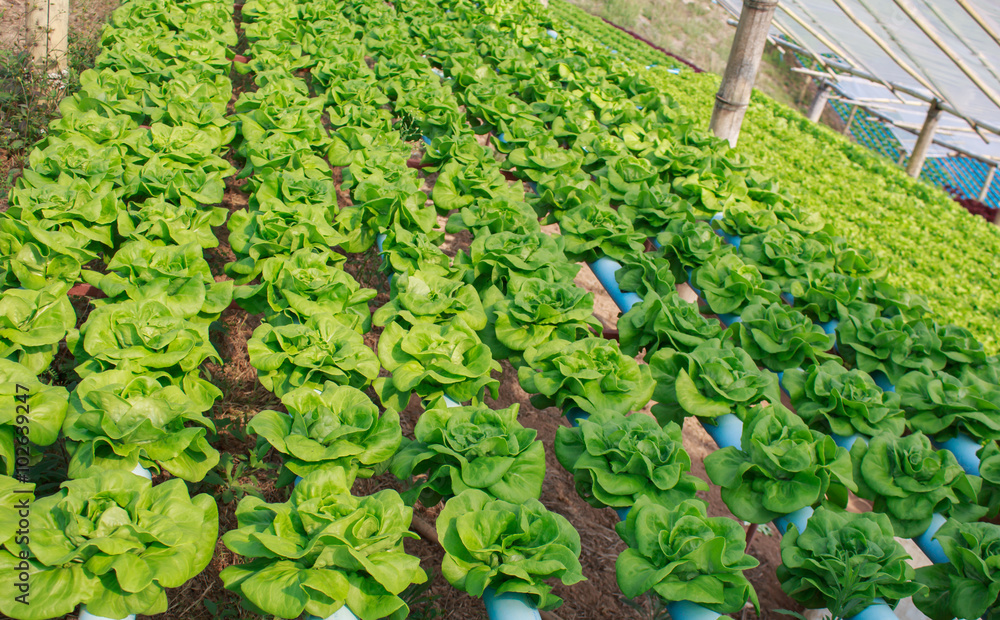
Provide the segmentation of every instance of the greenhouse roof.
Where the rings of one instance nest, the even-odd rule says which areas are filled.
[[[782,0],[774,18],[773,35],[793,39],[807,50],[841,65],[871,75],[872,80],[837,77],[837,89],[849,98],[861,102],[903,126],[920,128],[927,109],[927,103],[899,91],[894,86],[900,86],[929,98],[936,97],[957,113],[943,115],[937,136],[938,140],[982,156],[1000,160],[1000,136],[983,128],[980,123],[1000,128],[1000,4],[991,0]],[[742,9],[742,0],[719,0],[720,4],[736,14]],[[913,135],[897,130],[904,143],[915,141]],[[932,154],[945,155],[948,149],[939,148]]]

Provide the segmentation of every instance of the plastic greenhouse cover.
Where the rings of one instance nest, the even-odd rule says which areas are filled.
[[[840,0],[855,16],[869,27],[907,64],[930,83],[946,102],[970,118],[1000,126],[1000,108],[904,13],[895,0]],[[806,47],[872,74],[885,81],[904,85],[928,95],[932,94],[885,52],[831,0],[781,0],[774,20]],[[962,7],[957,0],[898,0],[924,17],[940,37],[994,93],[1000,93],[1000,46]],[[878,103],[864,105],[906,125],[921,127],[928,105],[903,94],[904,100],[918,105],[906,105],[880,83],[842,76],[837,87],[847,97],[862,101],[876,99]],[[984,132],[990,143],[984,142],[961,118],[944,113],[936,137],[942,141],[984,156],[1000,159],[1000,136]],[[1000,33],[1000,3],[995,0],[966,0],[995,33]],[[786,13],[792,12],[818,34],[840,48],[848,57],[842,58]],[[742,7],[742,0],[717,0],[721,5],[738,15]],[[911,146],[916,137],[903,131],[893,130],[904,144]],[[935,146],[929,155],[946,155],[947,149]]]

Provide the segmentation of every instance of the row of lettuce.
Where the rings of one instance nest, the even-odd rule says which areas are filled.
[[[93,614],[112,618],[164,612],[169,605],[165,589],[181,586],[209,565],[217,541],[218,507],[207,494],[191,497],[184,481],[201,479],[220,459],[206,439],[215,426],[205,415],[222,392],[199,375],[202,362],[220,359],[210,341],[209,326],[232,301],[233,283],[216,282],[201,250],[218,244],[210,228],[225,221],[224,209],[201,206],[221,203],[225,177],[236,172],[223,157],[236,130],[225,115],[232,91],[227,50],[237,42],[230,4],[208,0],[128,3],[117,9],[102,34],[103,49],[94,68],[81,75],[81,90],[60,103],[61,116],[29,156],[30,166],[11,193],[9,210],[2,215],[3,242],[4,404],[0,438],[4,488],[0,567],[4,582],[0,611],[11,618],[37,619],[63,616],[82,604]],[[46,466],[41,450],[61,436],[65,437],[68,481],[53,493],[33,499],[32,465]],[[103,293],[77,316],[67,292],[82,279]],[[80,378],[71,391],[49,382],[66,374]],[[149,471],[175,476],[154,486]],[[72,357],[58,355],[63,340]]]
[[[882,312],[909,324],[916,305],[879,282],[873,257],[852,251],[779,196],[771,185],[730,160],[630,66],[608,61],[593,44],[545,32],[559,27],[537,9],[521,4],[405,3],[397,11],[383,3],[252,2],[243,8],[257,90],[240,95],[234,120],[223,117],[230,96],[223,38],[207,51],[192,42],[209,27],[189,20],[192,4],[125,5],[106,35],[108,67],[128,67],[87,77],[92,88],[64,105],[85,108],[87,134],[111,145],[96,163],[72,136],[56,157],[40,148],[24,184],[52,186],[52,170],[83,170],[92,189],[111,175],[113,217],[106,224],[116,253],[104,274],[85,275],[107,295],[76,336],[65,328],[82,379],[70,402],[102,389],[81,390],[89,376],[105,375],[111,386],[92,401],[121,403],[119,418],[100,409],[62,426],[74,442],[75,476],[141,465],[197,481],[219,458],[203,439],[212,422],[202,416],[219,393],[196,375],[201,362],[214,356],[206,326],[235,298],[247,311],[265,315],[248,348],[262,384],[281,398],[288,413],[261,412],[249,427],[284,456],[283,482],[304,478],[283,505],[247,498],[238,509],[239,526],[223,541],[250,562],[229,568],[222,578],[253,609],[287,617],[328,614],[345,603],[362,619],[406,614],[399,592],[426,575],[401,548],[413,511],[391,490],[360,499],[350,495],[352,479],[391,469],[397,476],[428,475],[405,496],[429,504],[452,496],[438,520],[448,581],[468,592],[523,592],[544,608],[559,604],[544,579],[580,580],[578,534],[537,502],[545,472],[541,444],[516,421],[516,410],[492,411],[481,404],[484,392],[496,390],[496,359],[510,359],[538,406],[578,407],[592,417],[560,433],[555,452],[594,506],[633,507],[619,531],[630,547],[619,560],[619,582],[630,597],[652,589],[669,600],[691,600],[731,612],[756,596],[741,571],[754,565],[736,523],[707,517],[676,423],[688,415],[710,418],[732,410],[745,420],[743,451],[718,453],[711,469],[734,512],[758,523],[827,498],[837,505],[862,477],[894,518],[843,516],[834,549],[855,556],[850,532],[916,526],[935,509],[961,519],[958,503],[985,493],[918,434],[873,443],[852,460],[822,432],[891,430],[897,437],[915,416],[865,375],[824,357],[824,336],[777,299],[782,287],[747,250],[756,246],[740,222],[760,222],[798,243],[827,243],[816,271],[825,279],[855,278]],[[31,546],[34,578],[82,584],[58,609],[83,601],[100,614],[155,613],[166,603],[161,587],[178,585],[204,568],[206,541],[191,549],[161,544],[55,558]],[[48,207],[23,258],[9,261],[29,277],[74,273],[64,254],[97,232],[95,211]],[[576,260],[621,259],[621,286],[640,292],[645,301],[621,319],[622,347],[596,336],[592,296],[573,285]],[[216,284],[201,255],[226,214],[198,205],[218,203],[229,166],[218,156],[235,136],[251,196],[249,209],[229,217],[232,282]],[[394,298],[373,317],[383,327],[377,357],[364,343],[372,295],[342,270],[344,255],[329,250],[364,251],[381,233]],[[101,474],[63,489],[70,506],[97,520],[121,485],[141,487],[144,500],[124,506],[136,520],[156,494],[187,494],[177,480],[152,487],[131,475]],[[167,145],[144,170],[115,177],[115,154],[139,152],[114,128],[128,124]],[[959,347],[953,330],[948,344],[917,358],[945,357],[927,368],[992,380],[973,346]],[[888,576],[870,595],[895,599],[915,591],[898,549],[886,542],[884,558],[867,558]],[[729,334],[676,296],[675,284],[689,269],[712,311],[743,314]],[[814,429],[781,406],[751,407],[763,400],[777,402],[775,376],[756,367],[758,361],[793,378],[805,361],[795,406]],[[441,251],[436,211],[453,214],[446,228],[475,235],[471,249],[452,260]],[[802,600],[826,600],[808,573],[817,563],[787,561],[787,582]],[[414,392],[428,407],[403,449],[397,414]],[[437,175],[429,205],[409,161],[415,137],[427,141],[421,166]],[[728,252],[702,220],[721,209],[729,233],[746,236],[739,253]],[[504,167],[535,185],[531,196],[506,180],[493,152],[478,142],[467,121],[506,157]],[[193,90],[193,107],[147,94],[153,74],[158,84]],[[339,210],[328,163],[341,167],[354,204]],[[863,477],[868,456],[873,471],[881,459],[900,464],[889,483]],[[129,56],[124,27],[138,30],[149,54]],[[955,549],[982,543],[989,531],[970,536],[954,521]],[[504,522],[477,549],[461,534]],[[188,571],[160,582],[157,569],[182,558]],[[982,437],[963,409],[946,425]],[[192,49],[161,40],[165,28],[190,34]],[[92,527],[85,548],[103,548],[111,532]],[[562,237],[541,233],[539,214],[560,222]],[[659,425],[638,411],[657,391]],[[817,532],[785,541],[801,554]],[[646,237],[659,235],[663,251],[642,253]],[[385,412],[359,391],[373,383]],[[52,617],[36,609],[11,611],[13,617]],[[203,523],[214,518],[204,500],[195,497]],[[378,525],[369,537],[352,533],[361,522]],[[160,40],[134,24],[154,22]],[[668,543],[657,538],[662,528],[678,532]],[[12,572],[21,552],[8,542]],[[645,347],[649,367],[630,358]],[[473,406],[446,408],[444,396]],[[838,558],[821,558],[828,576]],[[944,565],[934,590],[951,577]]]
[[[1000,295],[992,284],[998,271],[995,258],[1000,250],[1000,234],[996,227],[971,216],[944,192],[923,181],[912,179],[895,163],[846,138],[825,125],[809,122],[803,114],[756,91],[742,130],[738,152],[781,183],[803,210],[820,215],[855,246],[869,248],[888,267],[885,281],[925,297],[935,319],[968,328],[992,354],[1000,350],[995,325],[1000,313]],[[720,79],[717,74],[683,71],[678,75],[652,75],[657,86],[684,109],[699,129],[707,130]],[[584,35],[595,31],[595,18],[561,0],[552,0],[559,27]]]
[[[710,457],[709,473],[736,516],[759,523],[824,500],[843,507],[849,489],[875,501],[876,510],[888,515],[843,516],[859,525],[823,533],[853,555],[852,531],[878,526],[882,540],[923,533],[936,511],[953,519],[939,535],[955,564],[922,570],[914,583],[898,548],[886,542],[885,557],[867,559],[893,577],[884,587],[841,599],[858,611],[879,595],[891,601],[915,593],[921,606],[936,617],[979,617],[997,597],[949,597],[943,574],[970,584],[991,579],[989,569],[963,566],[957,546],[986,554],[996,526],[964,523],[995,510],[991,463],[997,396],[996,363],[965,329],[933,323],[920,300],[883,283],[880,261],[834,237],[818,218],[799,213],[773,184],[719,154],[721,146],[693,129],[682,114],[658,102],[654,88],[600,54],[566,54],[573,41],[546,33],[556,25],[543,20],[534,29],[506,13],[486,18],[495,23],[477,28],[478,19],[455,5],[433,9],[424,25],[415,16],[420,7],[405,5],[405,14],[428,47],[427,54],[453,82],[473,122],[506,157],[505,166],[536,187],[532,201],[537,213],[559,221],[566,257],[589,262],[606,255],[623,262],[618,283],[645,299],[620,321],[623,351],[634,354],[644,349],[656,380],[655,413],[663,424],[691,415],[706,419],[733,412],[744,420],[743,450],[727,449]],[[563,345],[552,375],[543,380],[521,367],[522,386],[531,393],[552,390],[536,403],[609,409],[618,393],[625,400],[643,392],[641,379],[601,381],[599,396],[581,395],[588,385],[564,357],[571,346]],[[961,431],[984,445],[982,472],[988,482],[966,474],[949,452],[934,450],[927,436],[945,440]],[[838,598],[818,588],[791,551],[785,582],[798,599],[837,606]],[[725,332],[676,298],[675,282],[689,279],[715,313],[742,316]],[[779,406],[751,407],[763,401],[779,401],[777,375],[780,371],[801,418]],[[878,435],[870,444],[856,441],[853,456],[824,433],[855,434]],[[716,225],[731,238],[742,237],[738,247],[722,244],[705,219],[720,212]],[[823,569],[846,590],[859,586],[837,575],[837,557],[826,557]],[[523,363],[537,373],[542,347],[523,353]],[[897,393],[883,391],[869,373],[897,384]],[[641,252],[647,237],[656,237],[662,251]],[[836,345],[844,360],[827,352]],[[531,231],[521,229],[522,248]],[[699,191],[687,191],[694,176]],[[628,376],[627,362],[615,374]],[[462,212],[467,223],[479,214]]]

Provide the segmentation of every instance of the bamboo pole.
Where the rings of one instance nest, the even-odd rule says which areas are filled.
[[[990,37],[1000,46],[1000,34],[993,30],[990,26],[974,7],[969,4],[966,0],[956,0],[957,2]]]
[[[753,86],[761,61],[774,11],[778,4],[778,0],[745,0],[721,85],[716,97],[710,124],[710,128],[716,136],[727,140],[731,147],[736,147],[742,122],[749,104]]]
[[[996,105],[1000,108],[1000,95],[981,79],[972,69],[941,37],[934,27],[914,6],[909,0],[893,0],[895,3],[926,36],[975,84],[980,91],[984,94]]]
[[[953,106],[941,104],[942,109],[961,118],[977,130],[985,130],[1000,136],[1000,126],[977,119],[973,119],[964,115]],[[934,100],[934,97],[906,85],[895,82],[888,82],[888,87],[894,94],[898,92],[929,103]],[[831,62],[830,65],[834,70],[839,71],[874,82],[879,82],[877,77],[869,73],[842,63]],[[812,58],[812,53],[800,46],[777,38],[774,44]]]
[[[872,28],[858,18],[850,8],[841,0],[832,0],[856,27],[860,29],[881,49],[898,65],[919,83],[933,93],[937,90],[890,47],[888,43],[881,38]]]
[[[855,119],[858,109],[859,105],[852,105],[851,108],[848,119],[847,120],[843,132],[845,135],[850,133],[852,125]]]
[[[936,130],[942,111],[936,101],[930,104],[922,129],[921,129],[906,168],[907,172],[911,177],[918,178],[920,174],[925,161],[927,152],[934,139],[934,134]]]
[[[813,122],[819,122],[828,101],[831,87],[828,82],[822,81],[818,86],[816,94],[808,112],[808,119]]]
[[[830,38],[825,36],[792,11],[786,5],[782,5],[781,9],[795,22],[850,65],[854,66],[858,66],[866,70],[876,77],[874,78],[892,92],[887,81],[878,76],[873,70],[860,60],[852,56],[845,50],[836,45]],[[827,32],[820,22],[813,15],[804,4],[800,4],[797,0],[791,0],[800,10],[820,28]],[[899,97],[894,91],[895,96]]]
[[[33,59],[37,63],[41,64],[47,72],[63,72],[67,70],[68,48],[69,0],[28,0],[26,11],[26,32]]]
[[[987,199],[990,187],[995,175],[997,167],[995,166],[990,166],[985,180],[978,197],[979,202],[985,203]]]

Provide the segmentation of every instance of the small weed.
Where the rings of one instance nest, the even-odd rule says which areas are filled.
[[[252,450],[245,460],[241,457],[228,453],[223,453],[216,468],[208,473],[201,484],[213,485],[221,488],[221,492],[217,496],[222,502],[227,504],[250,495],[264,499],[261,489],[261,481],[258,474],[271,470],[274,466],[259,460]],[[248,478],[247,482],[240,481]]]
[[[634,599],[628,599],[619,595],[619,600],[625,605],[639,612],[640,616],[644,620],[669,620],[673,617],[668,612],[666,604],[659,596],[651,595],[647,595]]]

